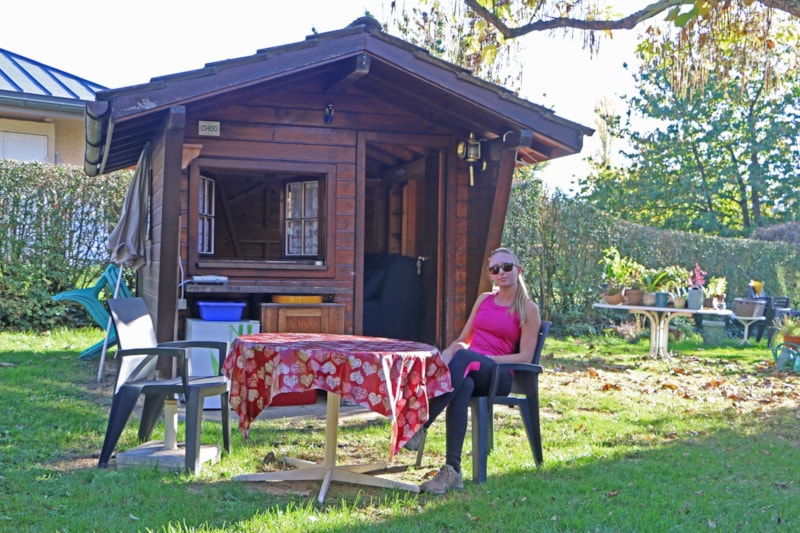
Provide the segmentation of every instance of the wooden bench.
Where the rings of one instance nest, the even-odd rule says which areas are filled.
[[[97,325],[104,330],[108,327],[110,315],[104,303],[100,298],[103,290],[107,289],[109,296],[113,296],[119,278],[121,274],[118,266],[110,263],[93,286],[82,289],[77,289],[63,292],[53,296],[52,301],[72,301],[80,304],[86,309]],[[102,340],[80,353],[80,359],[84,360],[93,359],[101,354],[104,342]],[[118,298],[129,298],[133,296],[123,278],[119,283]],[[114,346],[118,342],[116,332],[112,326],[108,339],[108,346]]]

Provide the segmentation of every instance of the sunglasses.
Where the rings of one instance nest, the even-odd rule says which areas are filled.
[[[488,271],[493,275],[497,275],[501,269],[505,272],[510,272],[516,265],[513,263],[501,263],[503,264],[498,264],[488,267]]]

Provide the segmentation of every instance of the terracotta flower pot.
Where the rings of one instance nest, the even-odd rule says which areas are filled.
[[[624,295],[624,299],[626,300],[628,305],[641,305],[643,299],[644,291],[636,289],[629,289],[625,289]]]
[[[800,336],[797,336],[783,335],[783,342],[786,343],[791,343],[795,344],[800,345]]]
[[[622,303],[623,299],[623,294],[621,292],[611,295],[604,293],[602,295],[603,300],[606,304],[615,305]]]

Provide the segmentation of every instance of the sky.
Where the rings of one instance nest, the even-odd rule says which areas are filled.
[[[222,3],[203,0],[138,0],[131,2],[115,2],[107,0],[15,0],[4,3],[1,12],[0,47],[28,58],[113,89],[145,83],[152,78],[202,68],[206,63],[252,55],[259,49],[301,41],[314,32],[339,30],[368,11],[380,21],[390,19],[389,0],[228,0]],[[634,63],[635,33],[616,32],[613,39],[602,41],[599,54],[593,58],[583,49],[581,34],[571,37],[531,34],[521,37],[523,78],[520,96],[530,101],[550,108],[563,118],[595,129],[594,107],[604,96],[618,102],[618,94],[633,93],[632,75],[622,65]],[[598,150],[599,140],[596,135],[586,138],[582,153],[552,161],[542,178],[550,190],[557,188],[570,192],[573,175],[586,173],[584,158]],[[416,0],[405,0],[406,5]]]

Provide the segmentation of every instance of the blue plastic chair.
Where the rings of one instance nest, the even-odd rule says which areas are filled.
[[[121,275],[119,267],[115,264],[109,264],[94,285],[90,287],[62,292],[52,297],[53,301],[72,301],[80,304],[85,308],[96,324],[104,330],[108,327],[110,316],[100,296],[106,288],[109,295],[113,295],[118,280]],[[92,359],[101,355],[104,341],[101,341],[81,352],[80,359],[85,360]],[[132,295],[123,278],[120,282],[117,298],[130,298]],[[116,332],[112,325],[112,330],[108,333],[108,348],[118,343]]]

